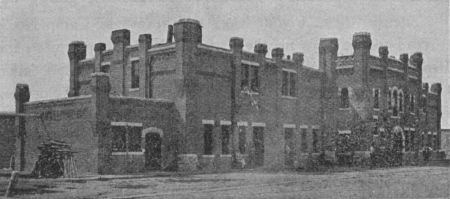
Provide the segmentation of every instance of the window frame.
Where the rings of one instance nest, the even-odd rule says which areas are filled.
[[[249,92],[253,94],[256,94],[260,92],[260,84],[259,69],[259,65],[249,63],[245,62],[247,63],[241,63],[241,92]]]
[[[203,124],[203,139],[204,143],[203,150],[203,154],[207,155],[211,155],[213,154],[214,146],[213,141],[214,143],[213,133],[214,135],[214,124]],[[209,133],[207,133],[207,126],[211,128]],[[207,142],[208,139],[210,142]],[[208,145],[206,144],[208,143]],[[207,135],[208,134],[210,135]]]
[[[305,153],[308,152],[308,145],[307,140],[308,128],[300,128],[301,144],[301,151]]]
[[[339,93],[340,101],[339,108],[345,110],[350,108],[350,91],[349,87],[341,87],[343,88],[339,88]],[[344,91],[346,91],[345,94],[347,95],[344,95]]]
[[[297,71],[291,69],[287,69],[283,68],[282,71],[281,90],[281,96],[283,97],[292,98],[296,98],[296,87],[298,75],[297,77]]]
[[[373,91],[373,100],[374,98],[373,105],[373,109],[375,110],[379,110],[380,108],[380,89],[378,88],[374,88]]]
[[[138,89],[140,84],[140,75],[139,71],[140,67],[140,61],[138,60],[132,60],[131,63],[131,82],[130,88],[133,89]]]
[[[111,149],[112,155],[121,155],[134,154],[141,155],[145,152],[144,151],[142,144],[142,139],[143,141],[142,135],[143,127],[142,123],[124,122],[111,122],[111,133],[113,137],[114,138],[115,136],[114,127],[119,127],[124,128],[124,131],[119,132],[125,135],[125,151],[116,151],[113,149],[114,143],[116,139],[112,139],[112,147]],[[138,133],[139,131],[137,138],[138,136],[139,140],[135,145],[139,145],[139,150],[136,150],[130,151],[130,133],[132,133],[132,128],[139,128]]]

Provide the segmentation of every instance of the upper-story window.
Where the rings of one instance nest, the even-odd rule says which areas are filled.
[[[296,93],[296,80],[297,76],[296,72],[292,71],[284,70],[282,72],[282,96],[288,96],[295,97]]]
[[[401,90],[399,93],[399,112],[403,112],[404,106],[404,98],[403,93]]]
[[[100,68],[100,72],[107,73],[109,73],[110,69],[110,65],[102,65]]]
[[[410,106],[410,112],[414,112],[415,108],[415,97],[412,93],[410,96],[410,103],[409,101],[410,105],[409,108]]]
[[[393,116],[398,116],[398,93],[396,89],[395,88],[392,95],[393,105],[394,103],[393,108]]]
[[[255,66],[246,64],[242,64],[241,77],[241,90],[245,90],[244,91],[248,89],[251,92],[258,92],[259,90],[259,70],[258,66]]]
[[[340,100],[341,98],[340,108],[349,108],[349,92],[348,88],[344,87],[346,88],[341,88],[340,93]]]
[[[132,61],[131,64],[131,88],[139,88],[139,61]]]
[[[392,91],[389,87],[388,97],[387,98],[388,110],[392,110]]]
[[[374,97],[373,108],[375,109],[379,109],[379,99],[380,89],[374,89],[373,92],[373,99]]]

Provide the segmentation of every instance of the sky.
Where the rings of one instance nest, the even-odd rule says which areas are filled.
[[[13,95],[16,83],[26,83],[30,85],[31,101],[37,100],[66,97],[69,89],[69,61],[66,48],[71,41],[80,40],[87,44],[87,57],[93,57],[93,47],[96,42],[105,42],[108,49],[112,47],[110,36],[112,30],[125,28],[131,30],[131,44],[137,44],[138,34],[149,33],[153,35],[153,43],[161,43],[165,41],[168,26],[181,18],[193,18],[199,20],[203,27],[203,43],[228,48],[229,38],[236,36],[244,38],[244,50],[251,51],[256,43],[266,43],[269,48],[283,47],[286,55],[302,51],[305,55],[304,65],[318,68],[318,46],[320,38],[335,37],[340,41],[338,55],[350,55],[353,51],[351,43],[353,32],[371,32],[372,44],[371,54],[378,55],[378,46],[388,45],[390,54],[398,58],[401,53],[411,54],[418,51],[422,52],[424,57],[423,72],[423,82],[441,82],[443,86],[442,103],[442,128],[450,128],[450,84],[449,53],[449,4],[447,0],[398,0],[394,1],[382,0],[311,0],[251,1],[230,0],[226,1],[212,0],[147,1],[143,0],[120,1],[116,0],[93,1],[7,0],[0,0],[0,111],[14,111],[14,99]]]

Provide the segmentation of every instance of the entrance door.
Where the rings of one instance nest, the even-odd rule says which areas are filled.
[[[285,165],[289,167],[290,167],[294,166],[294,154],[295,156],[294,147],[294,129],[292,128],[285,128]]]
[[[161,138],[159,134],[157,133],[149,133],[145,135],[145,165],[146,169],[153,170],[162,168],[161,167]]]
[[[264,128],[262,127],[253,127],[253,140],[255,148],[255,166],[263,166],[264,162]]]

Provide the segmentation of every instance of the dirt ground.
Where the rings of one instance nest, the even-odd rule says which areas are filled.
[[[230,173],[191,175],[170,174],[162,177],[144,177],[124,179],[77,180],[69,182],[47,179],[20,179],[17,193],[13,198],[450,198],[450,185],[449,181],[450,175],[448,167],[411,167],[407,168],[399,168],[344,172],[308,173],[291,171],[277,172],[270,172],[258,170],[250,170]],[[0,178],[0,184],[1,188],[0,192],[3,196],[7,184],[7,178]]]

